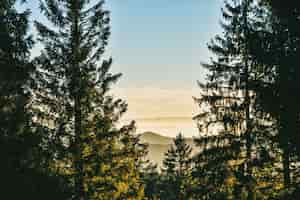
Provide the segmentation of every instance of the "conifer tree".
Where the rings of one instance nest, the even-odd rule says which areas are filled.
[[[43,136],[33,119],[33,110],[31,106],[32,96],[32,90],[35,82],[32,79],[32,75],[35,69],[30,60],[30,51],[33,46],[32,36],[28,34],[30,10],[26,10],[19,13],[15,7],[17,1],[11,0],[3,0],[0,5],[0,107],[0,146],[1,164],[0,168],[1,180],[0,184],[2,198],[13,199],[62,199],[66,198],[67,194],[60,179],[54,175],[43,169],[41,165],[44,154],[42,150]]]
[[[196,159],[196,169],[195,174],[198,174],[199,184],[207,187],[202,191],[207,195],[206,199],[215,198],[221,199],[233,195],[235,199],[247,198],[248,199],[255,199],[257,178],[254,173],[255,165],[262,165],[261,161],[267,161],[262,158],[269,157],[268,152],[270,146],[265,138],[268,132],[269,126],[266,126],[269,122],[268,116],[257,107],[256,87],[259,85],[261,73],[258,66],[253,60],[250,53],[252,42],[252,32],[260,27],[262,23],[257,19],[257,15],[260,11],[255,2],[250,0],[239,1],[233,0],[231,1],[225,1],[225,8],[222,13],[224,21],[222,25],[225,33],[221,36],[216,36],[214,40],[210,43],[208,47],[216,56],[209,64],[202,65],[209,70],[208,80],[207,84],[199,84],[202,90],[201,97],[195,100],[200,104],[201,109],[201,113],[195,117],[199,123],[200,133],[204,134],[196,142],[200,147],[201,151]],[[210,171],[201,181],[201,177],[206,170]],[[229,187],[229,180],[232,184],[233,192]],[[271,133],[268,137],[272,137]],[[215,168],[211,166],[215,164]]]
[[[297,92],[299,89],[299,74],[298,62],[300,34],[298,29],[296,28],[299,24],[299,7],[296,2],[291,1],[287,2],[284,9],[278,1],[267,1],[261,1],[266,4],[262,5],[267,10],[268,16],[265,21],[267,25],[264,29],[257,31],[256,37],[258,40],[256,47],[256,51],[251,52],[254,56],[256,60],[264,69],[265,84],[261,86],[259,93],[261,97],[264,109],[272,115],[276,119],[278,136],[276,142],[280,147],[282,154],[283,177],[285,188],[289,188],[292,182],[292,176],[297,175],[297,170],[292,170],[292,165],[299,161],[297,146],[299,147],[299,133],[299,96]]]
[[[148,161],[142,170],[142,179],[145,186],[145,197],[150,200],[158,200],[160,195],[160,191],[162,188],[160,180],[160,175],[157,168],[157,165],[152,163],[149,161]]]
[[[29,154],[33,144],[24,141],[26,135],[28,135],[27,139],[33,139],[29,132],[25,131],[29,126],[29,114],[26,108],[29,100],[28,92],[25,88],[28,83],[30,74],[32,67],[29,63],[29,52],[33,44],[31,37],[27,35],[28,25],[28,19],[29,11],[18,13],[14,7],[15,1],[3,1],[0,5],[0,90],[0,123],[1,173],[1,187],[5,194],[9,195],[12,199],[16,199],[13,185],[20,183],[21,173],[25,166],[20,163],[24,162],[28,162]],[[18,191],[24,195],[24,191]],[[25,184],[20,184],[21,186],[25,186]]]
[[[39,22],[34,22],[39,34],[39,39],[44,46],[40,56],[35,60],[40,69],[36,76],[39,81],[39,85],[36,94],[36,104],[41,113],[38,117],[40,123],[48,128],[49,141],[47,145],[52,152],[49,156],[50,168],[60,174],[70,176],[70,184],[73,188],[73,198],[79,200],[88,199],[141,199],[143,195],[143,188],[139,178],[139,169],[140,157],[143,151],[136,137],[132,135],[134,124],[120,128],[116,128],[116,123],[127,108],[127,104],[120,99],[114,99],[112,95],[108,93],[111,85],[118,80],[121,74],[110,74],[110,68],[113,60],[104,60],[103,55],[110,34],[109,21],[109,12],[103,8],[104,1],[91,2],[87,0],[40,0],[41,11],[53,26],[47,26]]]
[[[174,144],[170,148],[165,154],[165,157],[163,161],[162,173],[163,177],[162,184],[161,199],[180,200],[189,199],[191,198],[191,194],[190,190],[192,185],[191,172],[191,154],[192,150],[190,146],[186,143],[184,138],[182,134],[179,134],[174,140]]]
[[[32,48],[33,42],[31,36],[27,34],[29,24],[28,23],[29,9],[19,14],[14,7],[15,1],[2,1],[0,9],[0,18],[1,22],[0,32],[1,36],[0,56],[1,71],[0,76],[0,89],[1,97],[0,102],[1,119],[0,124],[1,137],[16,136],[19,134],[23,134],[24,126],[27,126],[28,118],[28,112],[26,109],[29,99],[29,91],[28,87],[30,79],[30,73],[32,72],[33,68],[29,61],[30,49]]]

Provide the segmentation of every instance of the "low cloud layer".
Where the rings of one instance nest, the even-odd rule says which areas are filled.
[[[163,88],[153,87],[129,87],[116,89],[113,92],[116,96],[126,100],[129,105],[128,111],[124,117],[122,122],[127,122],[131,120],[137,120],[137,132],[152,131],[157,132],[164,135],[173,136],[180,132],[188,136],[197,135],[196,123],[192,121],[192,117],[197,113],[198,109],[192,97],[199,95],[199,88],[184,89],[180,89],[168,87]]]

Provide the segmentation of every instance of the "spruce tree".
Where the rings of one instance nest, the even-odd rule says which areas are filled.
[[[192,184],[191,173],[191,154],[192,150],[190,146],[186,143],[184,138],[182,134],[178,134],[174,140],[174,144],[170,148],[165,154],[165,157],[163,161],[162,174],[163,178],[162,179],[162,184],[161,199],[178,200],[182,200],[191,199],[191,188]]]
[[[26,181],[26,177],[23,179],[21,171],[27,166],[22,165],[22,162],[28,162],[30,150],[35,144],[24,140],[26,139],[35,139],[28,129],[30,125],[29,114],[27,107],[29,101],[28,90],[25,89],[28,84],[32,67],[29,62],[29,52],[33,44],[31,37],[27,35],[29,10],[19,14],[14,7],[15,1],[3,1],[0,6],[0,94],[0,122],[1,174],[1,187],[5,195],[9,196],[12,199],[16,199],[19,197],[14,192],[15,188],[14,184],[23,187],[27,185],[20,183]],[[25,196],[25,191],[20,188],[18,192]],[[30,184],[29,178],[27,180]]]
[[[34,110],[31,104],[33,95],[32,90],[34,87],[34,81],[32,75],[35,69],[30,60],[30,52],[33,46],[32,36],[28,34],[30,10],[26,10],[22,12],[17,11],[15,7],[17,1],[11,0],[3,0],[0,5],[0,107],[0,144],[1,164],[0,169],[2,198],[13,199],[64,199],[68,196],[62,180],[43,168],[42,164],[45,153],[42,149],[43,141],[43,135],[33,118],[33,114]]]
[[[27,33],[29,24],[28,19],[30,13],[29,9],[19,14],[14,7],[15,1],[2,1],[0,9],[0,18],[1,22],[0,32],[1,36],[0,56],[1,71],[0,76],[0,89],[1,97],[0,102],[1,119],[0,124],[1,137],[6,137],[12,135],[16,136],[22,133],[29,119],[28,112],[26,109],[30,99],[29,89],[30,73],[32,72],[33,68],[29,60],[30,53],[33,43],[32,37]]]
[[[160,191],[163,189],[161,185],[161,180],[160,175],[157,168],[157,165],[152,163],[149,160],[145,165],[142,170],[142,179],[145,186],[145,189],[144,194],[145,192],[145,197],[150,200],[158,200],[160,195]]]
[[[267,160],[262,158],[268,157],[268,152],[270,148],[269,141],[264,138],[273,136],[268,134],[269,126],[269,118],[257,105],[257,100],[256,89],[260,83],[261,73],[259,66],[254,62],[250,52],[252,45],[252,32],[260,28],[262,24],[256,17],[260,12],[256,2],[249,0],[239,1],[234,0],[230,1],[225,1],[225,8],[222,13],[224,21],[222,25],[225,33],[221,36],[217,36],[207,47],[216,55],[209,64],[202,65],[209,70],[209,73],[206,84],[199,84],[202,90],[200,98],[196,99],[201,108],[201,113],[194,118],[198,121],[201,137],[195,142],[199,145],[200,153],[196,158],[195,173],[198,177],[200,185],[204,185],[202,192],[205,194],[204,199],[216,198],[220,199],[224,198],[228,198],[233,195],[235,199],[247,198],[248,199],[255,199],[257,183],[257,178],[254,173],[257,166],[261,166]],[[210,172],[205,175],[206,170]],[[232,190],[228,182],[228,180],[231,184]]]
[[[41,11],[52,25],[47,26],[39,22],[34,22],[39,34],[39,40],[44,46],[40,56],[36,59],[36,63],[39,67],[39,71],[36,75],[39,83],[36,93],[36,107],[40,108],[41,114],[37,117],[40,123],[48,129],[49,141],[47,145],[52,151],[48,158],[52,170],[60,174],[69,176],[70,184],[73,188],[74,199],[141,199],[143,195],[143,188],[139,178],[139,169],[140,157],[143,151],[136,137],[132,135],[134,124],[120,128],[116,128],[116,123],[127,108],[127,104],[120,99],[114,99],[109,92],[110,86],[118,80],[121,74],[110,74],[110,68],[113,60],[104,60],[103,55],[110,34],[109,21],[109,12],[103,8],[104,1],[91,2],[87,0],[40,0]]]
[[[291,1],[287,2],[286,6],[282,7],[279,1],[266,1],[261,2],[268,14],[266,21],[267,26],[256,34],[258,41],[256,47],[256,51],[252,52],[256,60],[264,69],[265,84],[261,87],[259,91],[264,110],[270,113],[277,122],[277,128],[278,135],[276,141],[279,145],[282,152],[282,163],[284,182],[285,188],[289,188],[292,184],[292,175],[296,180],[297,169],[292,169],[292,165],[299,162],[299,154],[297,149],[299,138],[299,96],[297,92],[299,89],[299,74],[298,62],[300,34],[298,29],[296,28],[299,24],[299,7],[296,2]]]

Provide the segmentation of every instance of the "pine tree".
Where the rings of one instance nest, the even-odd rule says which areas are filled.
[[[25,89],[26,85],[28,84],[30,72],[32,68],[29,63],[29,52],[33,42],[31,38],[27,36],[29,10],[19,14],[14,7],[15,1],[3,1],[0,6],[0,41],[1,39],[0,49],[0,125],[1,171],[1,187],[5,193],[13,199],[17,199],[13,192],[15,188],[13,185],[20,183],[17,179],[21,179],[21,171],[24,167],[21,163],[24,161],[28,162],[28,154],[34,144],[24,142],[25,136],[28,135],[28,140],[32,137],[25,131],[28,127],[29,123],[29,117],[26,107],[29,100],[28,93]],[[24,195],[24,191],[18,191]]]
[[[162,183],[161,199],[180,200],[189,199],[191,198],[191,194],[190,190],[192,185],[191,172],[191,155],[192,149],[185,141],[182,134],[180,134],[174,139],[174,143],[166,153],[163,161],[162,174],[163,178]]]
[[[0,62],[1,66],[0,81],[1,102],[0,105],[1,117],[0,126],[1,136],[5,137],[14,134],[15,136],[21,133],[28,120],[28,112],[25,110],[29,100],[29,93],[28,86],[30,79],[30,73],[32,72],[33,68],[29,61],[30,49],[32,48],[33,42],[32,38],[27,33],[29,24],[28,23],[29,9],[19,14],[14,7],[15,1],[5,1],[1,3],[0,12],[0,18],[1,22],[0,27],[1,40],[0,53],[1,58]]]
[[[30,13],[28,10],[22,13],[17,12],[14,7],[15,1],[5,1],[1,3],[0,12],[1,27],[0,32],[1,36],[0,38],[1,42],[0,51],[1,60],[0,61],[1,66],[0,81],[1,102],[0,106],[1,114],[1,136],[8,136],[11,134],[20,134],[21,131],[26,123],[27,112],[24,112],[28,103],[29,97],[28,85],[31,71],[34,69],[30,64],[29,57],[30,50],[33,44],[32,37],[27,35],[28,25],[28,17]]]
[[[36,94],[36,107],[40,108],[41,114],[37,117],[40,123],[48,129],[49,141],[47,145],[52,151],[48,158],[52,170],[59,174],[70,176],[70,184],[74,189],[73,194],[74,198],[79,200],[88,199],[141,199],[143,195],[143,188],[139,178],[139,169],[140,157],[143,151],[136,137],[132,135],[134,124],[120,128],[116,128],[116,123],[127,108],[127,104],[120,99],[114,99],[112,95],[108,93],[111,85],[118,80],[121,74],[110,74],[110,68],[113,60],[104,60],[103,55],[110,34],[109,21],[109,12],[103,8],[104,1],[97,1],[93,3],[87,0],[40,0],[40,9],[53,26],[47,26],[39,22],[34,22],[39,34],[39,39],[44,46],[40,56],[35,60],[40,69],[36,76],[39,81],[39,85]]]
[[[206,199],[214,198],[217,199],[228,198],[233,194],[235,199],[245,198],[241,194],[246,196],[247,199],[255,199],[257,183],[257,178],[254,173],[257,165],[261,166],[264,157],[269,157],[268,152],[270,148],[269,141],[264,139],[268,134],[270,119],[257,105],[257,99],[256,90],[260,82],[261,74],[259,66],[254,62],[250,53],[252,46],[252,32],[258,29],[262,26],[262,22],[257,19],[257,15],[260,11],[255,2],[250,0],[238,1],[233,0],[229,2],[225,1],[225,8],[222,13],[224,21],[222,25],[224,32],[223,36],[216,36],[214,40],[210,43],[208,47],[216,56],[209,64],[202,65],[209,70],[208,80],[207,84],[199,84],[202,90],[201,97],[195,100],[199,103],[202,112],[194,118],[198,121],[201,137],[196,141],[201,150],[196,159],[196,168],[195,172],[199,179],[199,184],[204,186],[203,192]],[[230,182],[233,189],[230,189],[228,181]],[[209,171],[205,177],[205,170]],[[268,137],[273,137],[270,133]],[[202,181],[200,176],[204,176]]]
[[[0,165],[2,198],[15,199],[65,199],[67,195],[65,188],[61,179],[43,169],[41,165],[44,154],[42,150],[43,136],[38,127],[35,123],[32,116],[33,110],[31,106],[32,96],[32,90],[35,82],[32,79],[32,75],[35,69],[30,60],[30,51],[33,46],[32,36],[28,34],[30,10],[26,10],[22,12],[18,12],[15,7],[16,1],[12,0],[3,0],[0,5],[0,107],[0,144],[1,166]]]
[[[266,21],[267,26],[263,29],[257,32],[259,40],[256,50],[260,53],[253,51],[252,53],[255,57],[256,61],[262,66],[264,66],[264,75],[268,81],[261,89],[260,94],[263,104],[263,108],[268,112],[276,119],[278,136],[276,141],[279,145],[282,152],[282,160],[284,184],[288,189],[292,182],[292,176],[297,175],[297,170],[292,170],[292,165],[299,161],[297,154],[297,149],[299,138],[299,95],[293,91],[299,91],[299,78],[300,72],[297,66],[298,61],[300,36],[299,31],[296,27],[299,25],[299,6],[294,1],[289,1],[284,8],[276,1],[263,1],[267,5],[264,5],[268,13],[268,17]]]
[[[160,191],[162,187],[161,184],[160,175],[157,168],[157,165],[152,163],[149,161],[148,161],[143,168],[142,173],[142,179],[145,186],[145,195],[146,199],[153,200],[158,200],[160,195]]]
[[[112,123],[106,121],[112,119],[106,118],[100,119],[95,119],[96,124],[91,125],[97,130],[92,132],[93,136],[91,137],[86,137],[87,141],[84,145],[84,160],[85,158],[84,167],[85,181],[88,191],[87,191],[89,198],[96,199],[142,199],[144,195],[143,184],[141,178],[141,165],[145,150],[143,145],[139,143],[138,137],[131,135],[134,128],[134,124],[131,124],[120,129],[109,127]],[[119,148],[121,144],[123,148]],[[110,111],[116,111],[114,109]]]

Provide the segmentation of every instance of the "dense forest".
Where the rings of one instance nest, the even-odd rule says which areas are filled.
[[[193,99],[201,111],[193,118],[199,129],[199,134],[194,140],[197,149],[196,154],[192,154],[192,150],[181,133],[174,139],[173,144],[165,154],[162,167],[158,167],[144,158],[147,153],[147,144],[143,144],[135,130],[135,121],[121,127],[117,125],[127,108],[126,102],[113,96],[109,91],[123,74],[111,74],[112,59],[105,59],[104,55],[110,35],[110,12],[104,8],[104,0],[31,0],[39,2],[40,11],[49,21],[45,24],[34,18],[33,24],[29,19],[31,12],[28,8],[20,12],[15,5],[20,2],[25,9],[27,1],[7,0],[0,0],[0,149],[1,199],[14,200],[24,199],[89,200],[160,200],[265,200],[295,200],[300,199],[300,65],[300,3],[296,0],[286,0],[283,5],[281,0],[224,0],[221,19],[222,33],[212,37],[207,47],[213,55],[209,62],[201,64],[208,71],[206,81],[199,83],[199,96]],[[32,56],[32,50],[37,42],[43,45],[38,56]],[[31,29],[35,29],[37,33],[33,35]]]

